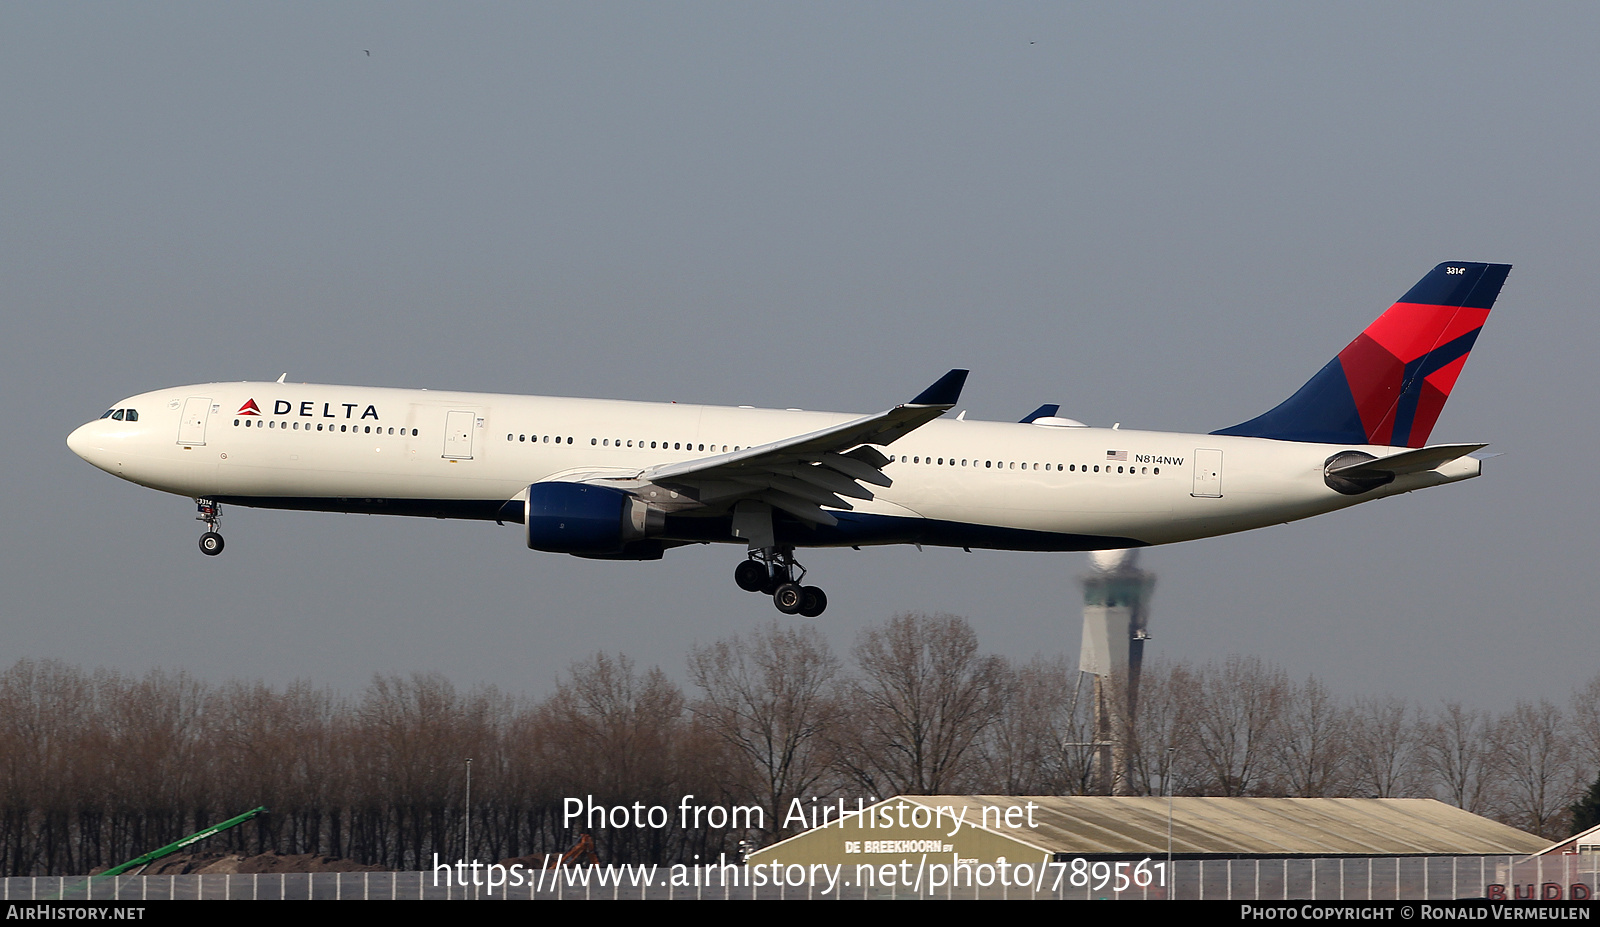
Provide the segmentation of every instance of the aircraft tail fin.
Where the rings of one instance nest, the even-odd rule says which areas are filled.
[[[1504,264],[1448,262],[1438,265],[1285,402],[1258,417],[1212,434],[1247,436],[1317,443],[1423,447],[1511,268]]]

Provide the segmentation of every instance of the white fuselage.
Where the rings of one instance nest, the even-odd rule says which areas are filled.
[[[99,468],[136,483],[174,494],[269,507],[496,519],[504,516],[530,484],[603,472],[620,475],[781,440],[857,418],[839,413],[300,384],[243,382],[188,386],[145,393],[116,404],[137,411],[137,422],[105,418],[80,426],[67,440],[73,451]],[[1467,457],[1353,497],[1325,485],[1324,464],[1334,454],[1353,449],[1384,457],[1398,449],[1305,443],[1251,438],[944,419],[929,423],[881,449],[895,461],[883,470],[894,482],[870,500],[851,500],[856,514],[898,527],[816,535],[816,545],[914,541],[961,546],[1066,550],[1167,543],[1223,534],[1299,519],[1372,499],[1479,475],[1479,461]],[[681,511],[668,538],[740,542],[727,528],[726,510]]]

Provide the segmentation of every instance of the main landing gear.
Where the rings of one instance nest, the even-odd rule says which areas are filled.
[[[750,558],[739,564],[735,572],[735,580],[741,589],[771,595],[778,610],[786,614],[797,614],[809,618],[820,616],[827,607],[827,597],[821,589],[815,586],[801,586],[800,581],[805,575],[805,568],[794,560],[792,548],[762,548],[750,551]]]
[[[224,548],[224,539],[216,529],[221,516],[220,505],[209,499],[199,497],[196,501],[199,514],[196,519],[203,522],[208,529],[199,539],[200,550],[207,556],[215,556],[221,553]]]

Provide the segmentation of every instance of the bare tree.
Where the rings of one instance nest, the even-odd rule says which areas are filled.
[[[1436,712],[1433,722],[1426,729],[1423,744],[1424,765],[1431,773],[1445,800],[1465,810],[1479,814],[1488,810],[1493,792],[1492,786],[1496,769],[1496,753],[1490,741],[1490,724],[1487,714],[1467,709],[1459,702],[1447,702]]]
[[[1282,669],[1266,665],[1258,658],[1233,655],[1223,665],[1208,664],[1202,671],[1195,716],[1197,746],[1209,774],[1205,789],[1208,794],[1232,796],[1254,795],[1270,765],[1270,737],[1282,708],[1288,684]]]
[[[1336,797],[1348,795],[1353,777],[1349,754],[1351,721],[1346,710],[1340,707],[1320,682],[1311,676],[1304,684],[1289,688],[1272,725],[1269,746],[1280,792],[1292,797]]]
[[[838,761],[843,771],[871,795],[940,794],[960,789],[975,758],[974,743],[996,716],[1003,692],[1006,668],[1001,658],[980,655],[975,634],[965,619],[950,615],[902,614],[862,633],[853,652],[861,676],[849,687],[846,705],[852,722],[843,732]]]
[[[1500,775],[1505,787],[1506,801],[1504,819],[1521,828],[1548,838],[1565,836],[1570,817],[1569,807],[1581,795],[1559,709],[1542,699],[1538,704],[1519,702],[1512,713],[1499,720],[1491,737],[1499,758]]]
[[[1008,670],[1000,708],[981,745],[984,790],[1008,795],[1053,794],[1084,794],[1089,782],[1092,748],[1079,746],[1093,738],[1092,697],[1081,697],[1080,672],[1063,656],[1048,658],[1037,656],[1027,664]]]
[[[828,768],[824,733],[837,718],[837,704],[832,692],[840,664],[813,625],[781,626],[775,622],[746,638],[736,636],[690,651],[689,676],[703,693],[691,709],[708,730],[731,746],[744,763],[749,781],[741,784],[764,799],[771,814],[764,836],[787,835],[791,830],[780,825],[793,799],[816,795]]]
[[[1575,753],[1574,760],[1581,769],[1580,779],[1593,780],[1600,772],[1600,673],[1589,680],[1585,687],[1574,692],[1569,726]]]
[[[707,806],[726,803],[716,771],[730,760],[722,742],[697,725],[687,724],[684,694],[657,666],[638,673],[629,657],[599,654],[573,666],[555,694],[542,705],[547,753],[563,797],[582,797],[598,806],[658,806],[675,810],[664,826],[596,826],[587,812],[565,837],[570,840],[576,831],[591,830],[602,857],[610,861],[676,861],[721,845],[727,828],[715,834],[700,828],[698,844],[692,845],[675,811],[686,795]]]
[[[1199,708],[1202,680],[1188,664],[1153,661],[1144,665],[1141,675],[1137,714],[1134,719],[1132,743],[1133,793],[1142,795],[1203,794],[1209,768],[1200,750],[1196,729],[1195,711]]]
[[[1353,711],[1350,750],[1354,776],[1354,792],[1360,796],[1378,798],[1414,797],[1429,794],[1430,790],[1422,755],[1424,732],[1407,702],[1394,696],[1359,700]]]

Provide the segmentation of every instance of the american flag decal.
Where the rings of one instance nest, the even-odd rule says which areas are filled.
[[[1125,461],[1128,459],[1126,450],[1106,450],[1106,460],[1111,461]]]

